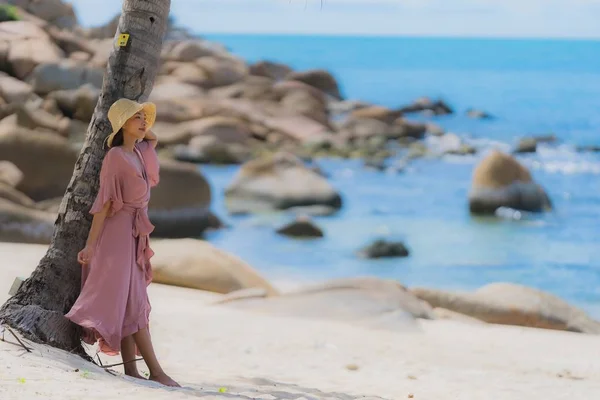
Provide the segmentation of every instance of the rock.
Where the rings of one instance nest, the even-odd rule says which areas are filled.
[[[92,84],[86,84],[76,89],[55,91],[49,94],[48,98],[55,100],[58,107],[63,114],[69,118],[85,122],[90,122],[100,95],[100,90]]]
[[[18,106],[16,110],[17,119],[17,123],[19,126],[34,130],[40,129],[58,133],[62,136],[67,137],[69,133],[70,123],[69,119],[64,117],[62,118],[58,118],[51,114],[41,109],[32,109],[32,107],[22,106]]]
[[[275,62],[267,61],[260,61],[251,65],[249,69],[251,75],[266,77],[278,81],[282,80],[291,73],[294,71],[291,68],[284,64]]]
[[[176,160],[195,163],[218,164],[222,165],[231,164],[241,164],[250,157],[246,147],[239,143],[229,143],[220,141],[217,136],[197,136],[191,139],[189,145],[179,145],[174,148],[174,156]]]
[[[472,324],[476,324],[480,325],[485,324],[485,321],[475,318],[469,316],[461,313],[449,310],[444,308],[437,307],[433,309],[434,316],[438,319],[448,320],[466,323]]]
[[[324,237],[323,231],[317,226],[307,217],[299,217],[294,221],[283,226],[277,229],[277,233],[281,235],[298,238],[317,238]]]
[[[410,291],[421,299],[428,302],[432,307],[439,307],[490,323],[522,326],[596,334],[600,334],[600,322],[594,320],[582,310],[570,305],[561,299],[546,292],[520,285],[509,283],[494,283],[482,287],[472,293],[451,292],[422,288],[414,288]]]
[[[24,21],[13,21],[0,24],[0,40],[8,43],[9,51],[8,49],[7,62],[13,75],[22,80],[30,76],[35,67],[42,64],[59,62],[65,56],[61,49],[56,46],[44,30],[32,23]]]
[[[191,40],[186,40],[176,43],[171,49],[167,49],[163,54],[163,59],[171,61],[188,62],[192,62],[204,57],[210,57],[214,55],[214,51],[204,45],[202,41],[195,39]]]
[[[221,227],[220,221],[209,212],[211,197],[210,186],[204,177],[195,166],[171,160],[161,160],[160,169],[160,183],[152,189],[152,194],[149,205],[149,218],[156,227],[153,236],[158,237],[178,238],[183,237],[201,237],[207,229]]]
[[[409,252],[404,243],[400,242],[389,242],[384,240],[378,239],[363,249],[359,251],[359,256],[365,258],[374,258],[405,257],[409,256]]]
[[[428,98],[420,98],[411,104],[403,107],[399,109],[403,114],[417,112],[428,112],[433,115],[445,115],[454,113],[453,109],[447,104],[442,100],[438,100],[434,101]]]
[[[386,158],[380,157],[370,157],[366,159],[365,159],[363,164],[366,168],[375,170],[380,171],[384,171],[387,167],[386,162]]]
[[[67,140],[57,135],[51,135],[33,131],[25,132],[17,128],[0,130],[0,159],[12,162],[24,175],[24,179],[16,188],[36,201],[62,196],[71,178],[77,157],[77,151],[71,148]]]
[[[582,146],[577,146],[576,149],[579,152],[600,152],[600,145],[580,145]]]
[[[464,142],[462,138],[457,135],[453,133],[447,133],[441,136],[431,137],[427,138],[429,142],[438,154],[443,155],[449,154],[450,155],[468,155],[476,153],[476,149],[472,146]]]
[[[410,328],[415,329],[415,318],[433,319],[432,309],[427,303],[418,299],[404,287],[395,281],[364,277],[333,280],[301,288],[281,295],[267,298],[256,297],[230,301],[225,306],[280,316],[284,316],[331,320],[348,322],[374,328],[394,330]]]
[[[195,62],[208,76],[207,87],[216,87],[230,85],[242,80],[249,74],[248,69],[245,63],[236,60],[216,57],[202,57]]]
[[[58,28],[54,26],[50,26],[47,31],[51,38],[61,49],[65,54],[82,53],[87,55],[86,62],[90,55],[95,54],[96,50],[88,41],[82,38],[72,31]]]
[[[376,136],[380,136],[387,137],[391,129],[389,125],[377,119],[369,118],[349,118],[340,128],[340,132],[349,139],[366,138]]]
[[[205,241],[193,239],[177,239],[175,240],[153,240],[151,245],[156,254],[151,260],[155,283],[159,283],[202,290],[224,294],[243,289],[254,288],[261,288],[266,290],[269,296],[278,296],[278,291],[271,285],[250,266],[238,258],[215,247]]]
[[[293,80],[302,82],[314,87],[336,99],[341,100],[342,96],[340,92],[339,86],[335,78],[328,71],[316,69],[317,70],[311,70],[299,72],[293,72],[287,75],[286,80]]]
[[[438,125],[431,123],[427,123],[425,124],[427,133],[432,136],[441,136],[445,134],[445,130],[441,127]]]
[[[474,109],[470,109],[466,110],[466,115],[471,118],[476,119],[493,119],[494,117],[490,114],[480,110]]]
[[[283,110],[278,105],[274,104],[268,109],[254,102],[243,99],[223,99],[216,102],[228,115],[234,115],[255,124],[259,124],[274,132],[278,133],[285,140],[297,143],[301,143],[323,137],[329,136],[327,127],[322,124],[301,115],[291,115]]]
[[[402,118],[398,118],[394,123],[395,128],[392,132],[391,138],[395,139],[399,138],[408,137],[418,139],[422,139],[427,131],[428,127],[426,124],[414,122],[409,121]]]
[[[243,165],[225,192],[225,203],[229,211],[233,213],[245,213],[272,210],[284,210],[299,207],[315,207],[321,212],[334,212],[342,207],[342,198],[324,178],[308,168],[297,157],[281,152],[269,158],[253,160]]]
[[[14,187],[18,186],[22,181],[24,177],[23,173],[16,165],[9,161],[0,161],[0,181],[9,186]]]
[[[201,97],[204,96],[204,91],[200,88],[192,84],[179,82],[171,82],[167,83],[163,83],[159,84],[154,87],[149,99],[151,101],[169,100],[173,99]]]
[[[291,113],[295,113],[303,115],[316,121],[326,126],[329,126],[329,119],[325,103],[307,91],[301,90],[295,90],[287,93],[280,101],[283,108]]]
[[[277,96],[273,91],[273,81],[267,78],[254,76],[250,76],[242,81],[229,85],[211,89],[210,94],[215,97],[232,99],[241,98],[250,100],[269,101],[277,101]]]
[[[536,139],[532,138],[524,138],[519,141],[519,142],[517,146],[514,151],[514,153],[532,153],[536,152],[537,148],[537,143]]]
[[[4,182],[0,181],[0,198],[7,200],[13,203],[24,207],[31,208],[35,208],[35,202],[30,198],[24,194],[20,192],[12,186]]]
[[[67,90],[76,89],[86,84],[90,84],[97,88],[101,88],[103,80],[104,71],[100,68],[93,68],[80,65],[70,60],[64,60],[59,63],[50,63],[38,65],[33,71],[31,75],[31,82],[36,93],[43,95],[59,90]]]
[[[196,64],[192,63],[182,63],[173,68],[169,75],[170,76],[176,78],[180,82],[197,86],[209,86],[210,79],[209,75],[206,71]]]
[[[31,14],[60,28],[73,29],[78,25],[77,19],[72,5],[71,4],[61,0],[10,0],[11,3],[23,8],[26,11]]]
[[[508,207],[518,210],[534,212],[548,211],[552,209],[552,204],[544,189],[533,181],[529,171],[514,158],[497,150],[493,150],[474,168],[471,189],[469,193],[469,209],[472,214],[494,214],[499,207]]]
[[[364,118],[369,119],[373,119],[381,121],[389,125],[402,116],[401,112],[396,110],[392,110],[386,107],[373,105],[372,106],[362,107],[351,111],[350,116],[352,118],[362,119]]]
[[[33,92],[32,86],[15,78],[1,72],[0,73],[0,96],[5,99],[9,103],[22,103],[32,98]]]
[[[107,65],[112,51],[114,47],[114,33],[109,39],[95,40],[90,42],[94,49],[95,50],[89,62],[89,66],[93,68],[100,68],[105,69]]]
[[[28,243],[49,244],[54,230],[54,224],[55,218],[54,214],[34,209],[17,204],[4,198],[0,198],[0,241],[5,242]]]
[[[171,132],[161,137],[161,142],[168,145],[188,143],[192,138],[200,136],[210,136],[216,138],[221,142],[226,143],[234,143],[243,144],[247,142],[252,134],[247,123],[238,118],[218,116],[209,117],[182,123],[174,127]]]

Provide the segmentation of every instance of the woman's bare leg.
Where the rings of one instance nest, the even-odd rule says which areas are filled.
[[[135,342],[133,336],[128,336],[123,338],[121,342],[121,353],[124,365],[124,373],[129,376],[137,378],[143,379],[141,375],[139,374],[135,360]]]
[[[133,335],[135,342],[141,353],[150,371],[150,380],[155,381],[167,386],[180,387],[180,385],[168,376],[163,370],[158,361],[153,348],[148,328],[144,328]]]

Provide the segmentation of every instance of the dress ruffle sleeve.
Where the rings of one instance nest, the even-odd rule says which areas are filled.
[[[109,218],[123,208],[122,179],[117,163],[118,163],[117,155],[110,150],[105,157],[101,168],[100,177],[100,185],[98,193],[90,211],[91,215],[99,212],[103,209],[105,204],[109,201],[112,203],[108,214]]]
[[[144,140],[136,145],[142,156],[145,164],[147,176],[151,187],[158,185],[159,181],[159,174],[160,170],[158,157],[155,149],[149,142]]]

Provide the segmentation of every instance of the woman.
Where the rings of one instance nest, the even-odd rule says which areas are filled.
[[[156,106],[150,102],[142,104],[126,99],[120,99],[111,106],[108,114],[113,130],[106,142],[108,149],[101,168],[99,192],[90,212],[94,215],[86,246],[78,255],[78,262],[82,264],[82,289],[80,295],[66,317],[84,328],[84,342],[92,344],[98,341],[102,352],[113,355],[121,352],[125,374],[141,379],[134,359],[140,352],[150,370],[150,379],[168,386],[180,386],[163,371],[154,352],[148,327],[150,308],[146,286],[153,280],[150,259],[154,253],[149,246],[149,235],[155,228],[148,219],[147,209],[150,196],[150,188],[159,183],[159,165],[155,149],[158,139],[150,130],[156,118]]]

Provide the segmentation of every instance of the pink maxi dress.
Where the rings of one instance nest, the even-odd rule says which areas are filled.
[[[98,341],[100,351],[112,355],[119,355],[122,338],[131,335],[148,326],[151,308],[146,288],[152,280],[152,272],[150,259],[154,254],[149,245],[149,236],[154,228],[149,219],[147,211],[151,188],[159,183],[159,163],[154,147],[148,142],[144,141],[136,144],[134,153],[141,162],[137,162],[120,147],[114,147],[107,152],[101,168],[99,193],[89,213],[94,214],[100,212],[107,201],[113,202],[98,238],[94,254],[88,265],[82,266],[82,287],[80,295],[66,317],[84,328],[83,340],[90,345]]]

